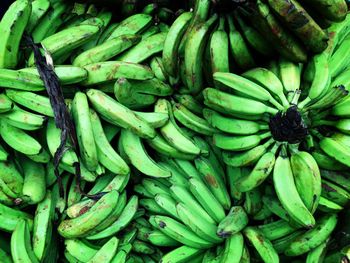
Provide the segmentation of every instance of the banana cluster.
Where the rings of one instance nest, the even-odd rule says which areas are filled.
[[[59,0],[16,0],[9,8],[0,23],[0,174],[0,261],[17,263],[44,262],[110,262],[114,263],[135,262],[228,262],[337,262],[350,259],[348,213],[346,209],[350,199],[350,182],[348,176],[350,161],[350,100],[348,94],[350,71],[349,48],[350,18],[345,1],[312,0],[302,1],[302,5],[295,1],[239,1],[233,5],[223,1],[196,0],[191,10],[174,10],[152,3],[135,13],[131,3],[121,8],[126,17],[117,17],[108,9],[90,4]],[[27,44],[28,34],[37,43],[58,77],[69,115],[74,124],[78,147],[74,148],[72,138],[67,140],[59,164],[56,156],[65,136],[57,126],[55,110],[37,67],[37,58]],[[81,177],[76,176],[79,164]]]

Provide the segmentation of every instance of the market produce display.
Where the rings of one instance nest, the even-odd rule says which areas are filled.
[[[15,0],[0,21],[0,207],[0,262],[28,263],[45,262],[93,263],[156,262],[168,263],[185,262],[221,263],[274,262],[341,263],[350,262],[350,95],[350,18],[347,1],[343,0],[231,0],[214,0],[148,2],[103,1]]]

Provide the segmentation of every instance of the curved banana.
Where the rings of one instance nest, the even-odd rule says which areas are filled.
[[[113,259],[117,252],[117,249],[119,241],[116,237],[111,237],[96,253],[89,261],[86,261],[90,263],[107,262],[111,262],[112,258]]]
[[[131,130],[141,137],[147,139],[151,139],[155,137],[156,133],[153,127],[148,123],[133,112],[124,106],[119,103],[111,97],[104,93],[98,90],[90,89],[87,93],[88,98],[94,109],[99,113],[101,117],[105,119],[109,122],[115,125]]]
[[[215,13],[210,19],[203,23],[196,25],[190,30],[188,34],[185,46],[184,54],[185,70],[186,74],[185,76],[186,80],[185,83],[192,94],[197,94],[201,91],[203,82],[202,62],[206,41],[211,28],[212,28],[218,17]]]
[[[167,263],[176,262],[187,262],[191,261],[194,257],[201,254],[202,252],[202,250],[198,248],[195,248],[188,246],[183,245],[169,252],[163,256],[162,255],[161,262]]]
[[[71,219],[67,219],[62,221],[58,227],[59,234],[66,238],[71,238],[80,237],[88,235],[92,231],[93,231],[95,227],[105,220],[112,212],[115,208],[117,204],[118,198],[115,198],[117,192],[114,190],[104,195],[94,206],[93,205],[89,211],[78,217]]]
[[[197,155],[200,154],[200,148],[185,134],[181,130],[176,123],[173,114],[172,108],[169,101],[163,99],[159,99],[155,105],[155,112],[167,113],[169,116],[169,120],[167,124],[160,128],[161,133],[170,145],[183,152],[189,154]]]
[[[13,109],[14,105],[12,101],[13,100],[8,97],[8,96],[3,93],[1,94],[0,95],[0,113],[4,113],[9,111]]]
[[[34,28],[38,23],[41,18],[46,14],[50,7],[50,5],[51,5],[49,0],[33,0],[31,4],[32,7],[30,17],[28,22],[26,26],[26,32],[31,33]]]
[[[6,68],[11,69],[16,67],[19,61],[19,48],[21,39],[24,32],[29,21],[32,9],[31,1],[25,0],[21,0],[19,1],[15,1],[7,10],[3,16],[0,23],[0,33],[2,37],[2,41],[0,43],[0,68]]]
[[[8,69],[4,69],[0,68],[0,86],[4,88],[8,88],[12,89],[30,91],[41,91],[45,90],[45,86],[44,86],[42,81],[39,76],[30,73],[24,72]]]
[[[95,240],[100,239],[114,235],[127,226],[134,217],[137,211],[138,207],[138,197],[136,196],[132,196],[129,200],[127,204],[124,208],[119,217],[116,221],[106,228],[96,233],[92,232],[92,235],[88,235],[86,238],[90,240]]]
[[[26,262],[39,263],[38,259],[35,255],[33,250],[32,249],[30,238],[30,232],[28,224],[25,220],[20,220],[17,224],[11,236],[11,252],[14,262]]]
[[[241,259],[243,254],[244,246],[244,242],[243,235],[240,233],[236,233],[226,239],[223,252],[220,257],[220,262],[228,262],[237,263],[242,262]]]
[[[173,219],[169,217],[164,216],[160,216],[151,216],[149,220],[151,222],[153,221],[152,225],[154,224],[160,231],[183,244],[191,247],[200,249],[212,246],[213,244],[201,238],[194,233],[188,228],[184,225]]]
[[[217,232],[216,232],[219,237],[225,238],[229,237],[238,233],[247,226],[248,222],[248,216],[243,207],[239,206],[233,206],[230,210],[229,212],[223,220],[219,223],[217,228]]]
[[[263,235],[257,228],[253,227],[246,227],[243,231],[244,236],[245,236],[257,251],[260,256],[263,260],[265,262],[279,262],[279,257],[271,242],[266,238]]]
[[[318,219],[316,227],[312,229],[307,231],[292,241],[286,249],[284,253],[288,256],[295,256],[303,254],[315,248],[325,242],[336,227],[337,221],[338,218],[336,214],[327,214]]]
[[[129,34],[130,35],[123,35],[116,37],[85,51],[80,54],[73,60],[72,65],[79,67],[83,67],[87,65],[95,63],[109,60],[114,57],[126,50],[135,45],[141,41],[141,37],[137,35],[133,35]]]
[[[298,223],[306,227],[313,227],[315,224],[315,219],[304,204],[297,190],[289,158],[287,154],[287,150],[283,146],[279,155],[276,160],[274,169],[273,174],[273,179],[274,185],[278,198],[290,217]]]
[[[301,79],[301,69],[298,63],[295,63],[286,59],[282,57],[281,57],[278,62],[279,72],[279,76],[284,88],[288,101],[291,102],[296,92],[300,87]]]
[[[42,147],[38,141],[26,133],[22,130],[10,125],[8,122],[3,119],[0,123],[0,134],[3,139],[9,146],[18,151],[24,154],[33,155],[40,153]]]
[[[296,228],[292,227],[287,221],[283,220],[278,220],[273,222],[266,224],[258,226],[259,229],[264,236],[271,241],[281,238],[282,238],[296,231]]]
[[[187,29],[193,14],[189,12],[185,12],[179,16],[173,23],[170,28],[165,40],[164,45],[162,56],[162,59],[164,66],[165,71],[171,76],[174,77],[177,75],[178,69],[178,50],[182,39],[184,34]]]
[[[90,110],[90,118],[94,137],[96,145],[97,155],[99,162],[112,172],[118,174],[127,175],[130,171],[130,169],[126,163],[112,147],[108,141],[99,118],[95,111]]]

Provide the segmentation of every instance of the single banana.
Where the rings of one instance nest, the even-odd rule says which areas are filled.
[[[116,59],[120,61],[136,63],[140,63],[144,61],[154,55],[160,52],[162,52],[164,44],[165,39],[168,33],[164,32],[160,32],[160,33],[155,34],[143,40],[139,43],[122,54],[118,56],[117,57]]]
[[[145,14],[137,14],[130,16],[119,23],[114,30],[110,35],[105,41],[108,41],[122,35],[131,34],[139,34],[143,32],[147,27],[149,27],[152,22],[152,16]]]
[[[0,86],[4,88],[8,88],[13,89],[29,91],[41,91],[45,90],[45,88],[42,81],[39,76],[30,73],[13,70],[7,69],[1,69],[0,67]]]
[[[156,56],[152,58],[150,62],[150,66],[155,75],[156,78],[161,81],[166,82],[167,82],[168,78],[169,77],[164,68],[164,64],[162,58],[158,56]]]
[[[159,99],[155,105],[155,112],[166,113],[169,115],[169,120],[167,124],[160,128],[161,133],[170,145],[183,152],[189,154],[197,155],[200,154],[200,148],[185,134],[181,131],[180,127],[176,124],[170,102],[164,99]]]
[[[151,232],[147,233],[147,240],[152,244],[156,246],[165,247],[178,247],[180,244],[182,244],[166,235],[162,232],[158,230],[152,230]]]
[[[53,230],[52,225],[53,218],[52,217],[53,213],[52,212],[54,208],[52,201],[51,192],[48,191],[44,199],[37,206],[34,218],[33,236],[32,238],[33,250],[36,256],[40,260],[42,260],[48,252],[48,244],[50,241],[50,237],[49,232]]]
[[[230,210],[229,212],[223,220],[218,224],[216,232],[218,236],[222,238],[226,238],[236,234],[237,233],[238,233],[247,226],[248,222],[248,216],[243,207],[239,206],[233,206]]]
[[[203,182],[195,178],[190,178],[189,180],[190,190],[197,200],[211,217],[217,222],[220,222],[225,216],[224,208],[222,206],[209,189]]]
[[[30,238],[30,232],[28,224],[25,220],[20,220],[17,224],[11,236],[11,252],[14,262],[26,262],[39,263],[38,259],[35,255],[33,250],[32,249]]]
[[[265,180],[271,173],[274,167],[275,161],[276,160],[275,155],[279,147],[279,144],[275,144],[275,146],[269,151],[262,156],[255,165],[251,172],[246,176],[239,178],[237,182],[235,182],[235,187],[238,191],[243,192],[251,191],[252,190],[262,184]]]
[[[210,242],[214,243],[218,243],[222,242],[222,239],[217,236],[216,233],[216,226],[217,225],[208,223],[205,219],[196,216],[196,214],[194,213],[189,209],[182,203],[181,202],[176,205],[176,210],[179,217],[182,222],[187,226],[196,234],[202,238]]]
[[[248,150],[255,147],[259,145],[262,140],[272,137],[270,131],[268,131],[260,134],[241,136],[236,136],[236,137],[228,135],[222,134],[218,134],[218,133],[213,135],[213,144],[219,148],[221,149],[233,151],[243,151]]]
[[[253,227],[246,227],[243,231],[244,236],[245,236],[257,251],[260,256],[264,262],[279,262],[279,257],[271,242],[265,237],[263,235],[257,228]]]
[[[233,115],[236,114],[241,114],[250,116],[253,115],[257,115],[267,113],[274,115],[278,112],[278,110],[260,102],[251,99],[238,96],[234,95],[214,89],[210,88],[203,89],[204,104],[213,109],[225,114]]]
[[[86,236],[89,232],[93,231],[93,229],[110,215],[117,204],[118,198],[114,198],[117,192],[114,190],[105,195],[87,212],[76,218],[63,220],[58,227],[59,234],[66,238],[73,238],[77,237]]]
[[[299,64],[289,61],[285,58],[281,57],[278,62],[280,78],[282,83],[284,87],[285,93],[289,102],[292,100],[295,93],[300,87],[301,79],[301,70]]]
[[[136,135],[131,132],[126,130],[122,130],[120,139],[126,154],[131,162],[138,170],[147,175],[155,177],[167,177],[171,176],[171,173],[160,166],[149,156],[144,147],[140,138]]]
[[[237,263],[242,262],[241,259],[243,254],[244,246],[244,239],[242,234],[240,233],[236,233],[229,237],[225,240],[224,250],[220,257],[220,262],[228,262]]]
[[[296,228],[292,227],[287,221],[283,220],[279,220],[266,224],[258,226],[259,229],[264,236],[271,241],[282,238],[296,231]]]
[[[349,200],[350,198],[350,193],[341,187],[326,180],[327,179],[322,179],[322,191],[321,195],[326,198],[330,200],[341,206],[345,206]]]
[[[209,45],[210,51],[211,67],[212,73],[219,72],[229,72],[229,38],[225,30],[225,19],[224,17],[220,17],[219,22],[219,26],[217,30],[212,34],[210,38],[210,42],[206,45]]]
[[[119,241],[116,237],[112,237],[103,245],[89,261],[86,262],[90,263],[109,262],[113,259],[117,251],[117,249]]]
[[[306,263],[323,262],[326,255],[329,242],[329,239],[327,239],[327,240],[315,248],[308,252],[306,259]]]
[[[273,138],[271,138],[266,142],[249,150],[240,152],[223,152],[223,159],[226,164],[233,167],[240,167],[249,166],[253,164],[259,160],[267,151],[270,146],[275,142]]]
[[[63,65],[57,65],[59,66],[55,66],[54,70],[59,80],[61,85],[68,85],[75,84],[79,83],[83,81],[87,78],[87,71],[83,68],[77,66]],[[24,68],[19,70],[19,72],[25,72],[30,73],[39,77],[40,77],[38,70],[34,67],[30,67],[28,68]]]
[[[93,133],[94,138],[96,146],[97,157],[100,163],[104,165],[107,169],[114,173],[118,174],[127,175],[130,171],[130,169],[126,163],[113,148],[110,144],[107,139],[98,115],[94,111],[90,110],[90,117]]]
[[[0,127],[0,134],[3,139],[9,146],[18,151],[24,154],[32,155],[40,153],[42,147],[38,141],[26,133],[22,130],[10,125],[7,121],[3,120],[1,120]]]
[[[247,71],[242,74],[243,77],[248,79],[254,82],[264,88],[278,98],[279,100],[285,108],[288,108],[290,104],[289,103],[284,93],[283,85],[279,78],[275,75],[272,71],[265,68],[258,67]]]
[[[154,200],[163,211],[163,213],[159,213],[164,215],[164,211],[166,212],[165,214],[174,218],[174,219],[181,220],[177,212],[176,203],[174,199],[170,196],[167,194],[157,194],[154,196]]]
[[[138,197],[136,196],[131,196],[126,206],[125,206],[118,219],[109,226],[106,228],[96,233],[92,232],[92,235],[85,237],[89,240],[96,240],[115,235],[117,233],[128,225],[134,217],[137,211],[138,207]]]
[[[30,18],[32,7],[31,1],[25,0],[14,1],[7,10],[3,16],[0,23],[0,33],[2,37],[2,41],[0,43],[0,68],[4,68],[11,69],[16,68],[19,61],[19,48],[22,37]]]
[[[327,214],[318,219],[316,227],[312,229],[307,231],[292,241],[286,249],[284,253],[288,256],[295,256],[303,254],[315,248],[325,242],[328,238],[335,228],[337,223],[338,218],[336,214]]]
[[[25,202],[29,204],[36,204],[40,202],[45,198],[46,192],[45,170],[43,164],[37,163],[27,158],[21,158],[21,164],[23,171],[24,175],[24,179],[22,191],[22,195],[21,199]]]
[[[192,13],[188,12],[185,12],[179,16],[173,23],[170,28],[165,40],[164,45],[162,56],[162,59],[164,66],[165,71],[171,76],[174,77],[177,75],[178,69],[178,51],[180,44],[182,38],[186,31],[192,17]]]
[[[31,33],[42,17],[44,16],[49,9],[51,4],[49,0],[34,0],[31,5],[32,5],[32,8],[29,20],[26,26],[26,32]]]
[[[273,174],[273,179],[274,185],[278,198],[290,217],[297,222],[302,225],[306,227],[311,227],[315,225],[315,219],[309,211],[303,202],[298,192],[296,187],[293,173],[290,162],[290,159],[287,154],[287,150],[283,146],[279,155],[276,160],[274,169]]]
[[[101,62],[90,64],[84,67],[88,74],[88,78],[81,83],[81,84],[85,86],[89,86],[115,80],[122,77],[129,79],[141,80],[145,80],[153,78],[154,74],[148,67],[138,64],[120,61],[104,61],[106,62]]]
[[[174,103],[176,104],[173,104],[173,112],[175,119],[181,123],[184,126],[200,134],[207,135],[211,135],[216,132],[217,132],[217,130],[210,126],[210,124],[204,119],[196,115],[184,106],[178,103]]]
[[[226,17],[229,27],[229,32],[230,52],[235,62],[241,69],[246,70],[255,66],[255,62],[253,56],[250,51],[248,46],[241,34],[237,29],[234,23],[233,18],[233,17],[229,15]]]
[[[156,133],[153,127],[148,123],[133,112],[127,108],[120,104],[115,100],[106,94],[98,90],[90,89],[87,93],[88,98],[94,109],[99,113],[101,117],[105,119],[109,122],[115,125],[131,130],[141,137],[144,138],[151,139],[155,137]]]
[[[141,41],[141,37],[137,35],[121,35],[94,47],[85,51],[80,54],[74,59],[72,63],[74,66],[83,67],[87,65],[99,62],[107,61],[121,53]]]
[[[346,1],[342,0],[328,1],[330,0],[308,0],[304,2],[306,2],[310,4],[314,8],[324,17],[329,20],[334,21],[340,22],[341,21],[345,18],[347,11],[347,6]]]
[[[327,46],[327,42],[328,38],[326,34],[308,13],[297,1],[292,0],[288,2],[281,1],[279,0],[275,1],[269,0],[268,3],[271,8],[278,17],[303,43],[308,49],[315,53],[319,53],[323,51]],[[302,23],[298,23],[299,21],[303,21]]]
[[[202,252],[202,250],[198,248],[194,248],[189,246],[182,245],[184,246],[178,246],[180,247],[174,249],[163,256],[162,255],[161,262],[167,263],[176,262],[192,262],[194,257],[201,254]]]
[[[198,236],[194,233],[188,228],[184,225],[173,219],[169,217],[163,216],[151,216],[149,220],[153,226],[153,223],[160,231],[174,239],[185,245],[196,248],[201,249],[214,245]]]
[[[316,211],[321,193],[321,178],[320,171],[317,164],[316,160],[312,156],[312,155],[305,151],[300,151],[296,150],[296,152],[293,152],[290,159],[292,171],[294,176],[295,185],[300,196],[306,207],[313,213]]]

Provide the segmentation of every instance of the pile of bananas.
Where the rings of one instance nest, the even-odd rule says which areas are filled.
[[[317,262],[336,263],[350,261],[350,228],[349,219],[350,181],[350,98],[348,90],[350,86],[350,18],[345,0],[316,0],[302,1],[302,6],[294,0],[219,1],[195,0],[191,9],[170,9],[170,5],[147,4],[135,13],[132,2],[122,8],[123,17],[117,16],[108,9],[89,4],[58,0],[15,0],[0,22],[0,175],[0,261],[17,263],[56,262],[80,263],[185,262],[243,262]],[[31,37],[54,70],[49,76],[58,77],[68,114],[73,123],[78,147],[74,146],[74,139],[59,128],[55,99],[47,90],[50,84],[39,69],[38,55],[32,50]],[[61,159],[57,154],[62,145],[64,149]]]

